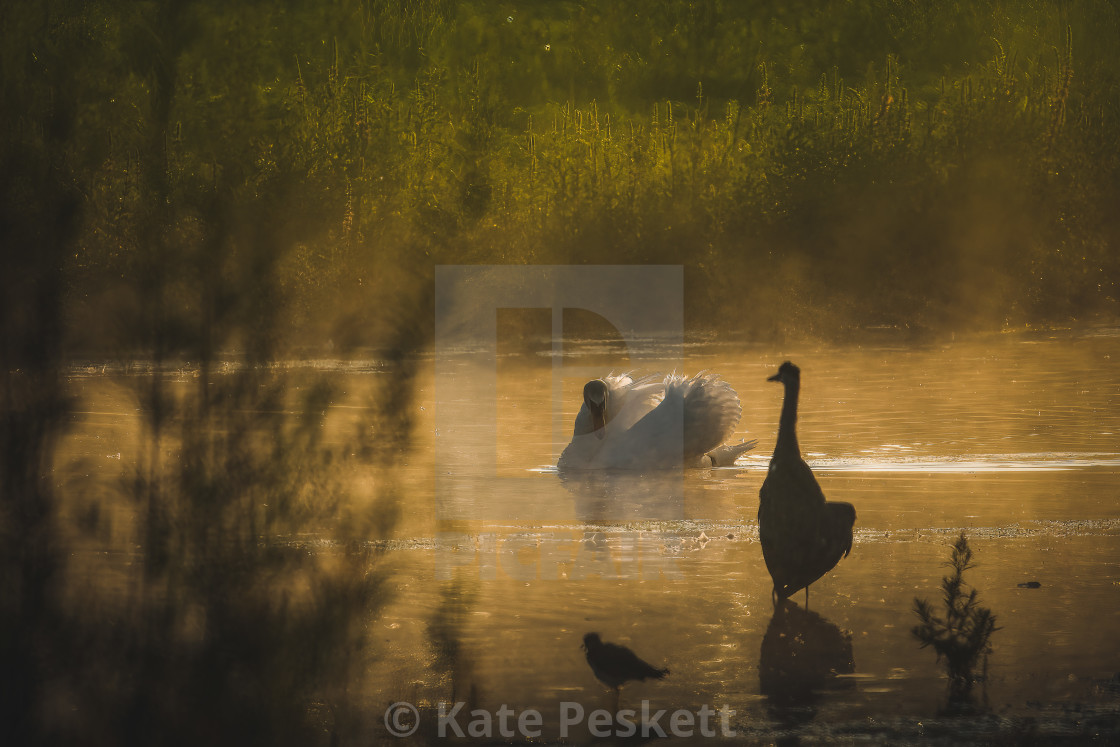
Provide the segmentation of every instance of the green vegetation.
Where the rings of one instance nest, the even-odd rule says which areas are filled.
[[[46,149],[79,206],[65,256],[69,329],[84,349],[140,343],[129,324],[144,293],[159,298],[170,317],[198,315],[215,286],[252,284],[260,271],[277,275],[289,315],[281,329],[308,343],[371,344],[396,322],[381,311],[408,305],[438,263],[680,263],[686,266],[690,326],[697,332],[728,327],[754,338],[837,335],[871,324],[961,330],[1085,320],[1117,312],[1120,181],[1120,59],[1114,54],[1120,15],[1111,3],[957,2],[933,5],[886,0],[834,3],[455,2],[451,0],[342,0],[334,4],[81,3],[54,1],[4,9],[5,152],[9,161]],[[236,265],[253,243],[270,247],[264,267]]]
[[[951,700],[966,698],[977,676],[975,672],[978,664],[982,664],[986,673],[987,657],[992,651],[990,640],[996,629],[996,618],[988,608],[982,607],[977,603],[978,592],[974,587],[965,594],[964,589],[963,573],[973,567],[971,563],[972,553],[963,530],[953,546],[951,561],[952,573],[942,579],[944,617],[939,616],[928,601],[915,597],[914,612],[922,622],[911,630],[912,635],[920,641],[922,647],[933,646],[939,661],[943,659],[949,675]]]
[[[324,412],[340,393],[331,373],[273,366],[289,354],[293,272],[284,263],[314,235],[312,173],[272,172],[245,143],[268,132],[249,98],[227,106],[216,92],[187,105],[193,79],[183,73],[207,28],[204,7],[184,4],[16,3],[0,9],[0,246],[4,268],[0,281],[0,744],[300,744],[356,742],[370,734],[368,711],[357,695],[374,653],[367,631],[388,597],[378,540],[389,535],[399,510],[394,463],[410,439],[413,376],[419,340],[414,315],[393,321],[379,341],[383,366],[342,445],[324,437]],[[63,443],[81,388],[67,362],[82,350],[126,358],[125,375],[102,378],[131,387],[135,440],[115,482]],[[232,97],[254,93],[258,60],[218,43],[245,74],[220,81]],[[197,105],[191,126],[210,126],[211,140],[188,152],[181,137],[183,111]],[[174,373],[184,359],[193,377]],[[308,535],[324,546],[310,553]]]
[[[363,541],[386,536],[396,515],[394,457],[409,444],[416,351],[429,340],[433,266],[444,263],[683,263],[691,332],[720,331],[759,340],[849,336],[876,324],[935,332],[1116,318],[1120,227],[1120,13],[1106,0],[1057,4],[1002,0],[932,4],[890,0],[813,3],[356,0],[232,3],[209,0],[10,0],[0,13],[0,743],[328,742],[369,739],[348,686],[362,666],[366,625],[384,604],[384,570]],[[142,362],[129,371],[145,449],[130,480],[105,501],[61,486],[71,476],[58,449],[77,394],[68,365],[79,356]],[[385,368],[349,449],[327,445],[320,416],[333,391],[330,375],[302,374],[271,365],[329,344],[336,355],[374,346]],[[133,509],[123,590],[106,590],[110,572],[83,586],[82,542],[103,553],[106,516],[123,504]],[[449,606],[429,629],[439,656],[453,661],[457,609]],[[331,541],[335,552],[301,553],[291,536],[297,526]],[[336,483],[342,459],[371,473],[367,491]],[[164,375],[183,360],[199,375],[189,387]]]

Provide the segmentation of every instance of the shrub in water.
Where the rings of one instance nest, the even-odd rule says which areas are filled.
[[[944,615],[925,599],[915,598],[914,611],[922,622],[912,628],[912,633],[921,643],[921,647],[933,646],[939,661],[944,660],[950,679],[950,688],[954,694],[967,694],[976,678],[974,668],[982,661],[986,670],[987,655],[991,652],[990,638],[997,629],[996,618],[989,609],[978,604],[978,593],[974,587],[965,592],[963,574],[971,568],[972,551],[969,547],[966,535],[963,531],[954,544],[950,563],[953,572],[942,579]]]

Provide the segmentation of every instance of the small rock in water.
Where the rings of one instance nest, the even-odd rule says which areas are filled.
[[[1018,588],[1028,588],[1035,589],[1041,587],[1041,583],[1037,581],[1029,581],[1029,582],[1018,583]]]

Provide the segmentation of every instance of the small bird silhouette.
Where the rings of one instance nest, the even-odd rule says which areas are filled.
[[[855,510],[851,503],[827,501],[809,466],[802,459],[796,433],[796,424],[801,369],[787,361],[780,366],[778,373],[767,380],[783,383],[785,391],[777,442],[767,475],[760,491],[759,530],[765,562],[774,582],[773,598],[785,599],[804,587],[808,605],[808,587],[837,565],[840,559],[848,555],[852,547]]]
[[[641,659],[628,648],[615,644],[602,642],[599,633],[592,632],[585,634],[582,647],[586,650],[586,658],[594,674],[598,679],[617,693],[628,680],[644,680],[648,678],[662,679],[670,673],[667,668],[658,669]]]

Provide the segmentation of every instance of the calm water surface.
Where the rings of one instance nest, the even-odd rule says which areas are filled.
[[[421,706],[427,734],[439,701],[470,700],[469,708],[541,711],[545,742],[556,738],[560,702],[613,710],[613,695],[594,679],[579,647],[584,633],[594,630],[673,673],[664,681],[628,684],[622,691],[621,707],[667,709],[731,708],[737,739],[765,742],[786,736],[843,740],[983,737],[1001,730],[1050,738],[1119,732],[1120,680],[1120,336],[1104,334],[1059,339],[1011,337],[914,349],[792,347],[771,349],[712,343],[685,347],[686,371],[716,371],[738,391],[744,407],[736,438],[758,438],[759,446],[734,467],[669,475],[562,480],[553,467],[569,433],[586,376],[553,379],[553,357],[544,351],[516,350],[498,359],[492,424],[460,439],[437,435],[431,365],[420,380],[417,447],[404,465],[403,513],[390,544],[396,597],[373,624],[383,666],[370,674],[370,708],[405,700]],[[775,614],[757,533],[758,493],[774,443],[783,390],[765,379],[787,358],[802,367],[800,443],[828,499],[854,503],[858,515],[853,553],[820,581],[787,614]],[[963,529],[969,536],[976,566],[965,577],[998,618],[986,681],[973,694],[980,716],[946,716],[946,678],[931,649],[921,649],[910,634],[915,596],[937,601],[951,542]],[[89,408],[77,417],[71,448],[107,475],[139,447],[125,391],[96,373],[78,380]],[[643,369],[606,346],[569,349],[568,361],[606,372]],[[456,665],[437,662],[428,639],[429,622],[438,616],[460,643]],[[348,393],[357,399],[374,372],[357,367],[346,375]],[[463,357],[458,376],[495,378],[495,371]],[[334,439],[344,439],[348,400],[334,406]]]

